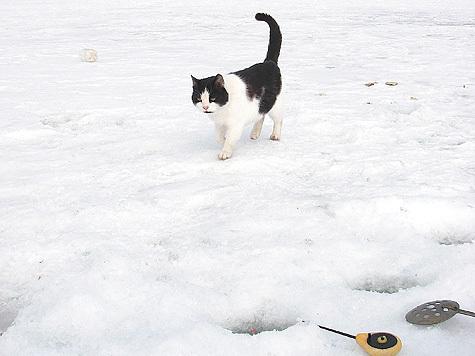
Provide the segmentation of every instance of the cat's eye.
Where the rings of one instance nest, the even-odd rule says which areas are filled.
[[[196,102],[201,102],[203,100],[200,98],[195,99],[198,101]]]
[[[217,99],[213,97],[209,99],[211,100],[210,101],[214,102],[216,100]]]

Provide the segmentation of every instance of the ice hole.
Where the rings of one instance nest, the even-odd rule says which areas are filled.
[[[359,281],[352,283],[352,288],[356,290],[389,294],[397,293],[403,290],[409,289],[414,287],[420,285],[419,281],[411,277],[406,277],[377,275],[373,277],[367,277],[363,278]]]
[[[17,306],[15,305],[10,305],[7,303],[0,303],[0,334],[3,334],[14,322],[17,316],[18,312]]]
[[[232,319],[228,319],[223,323],[223,327],[235,334],[244,334],[255,335],[263,332],[272,331],[283,331],[290,327],[303,322],[302,319],[297,318],[295,314],[288,312],[290,311],[278,310],[281,308],[271,308],[265,307],[250,314]]]
[[[259,318],[252,318],[248,320],[245,319],[237,320],[230,325],[224,327],[229,330],[235,334],[244,334],[255,335],[263,332],[272,331],[282,331],[298,323],[297,319],[273,319],[267,320]]]

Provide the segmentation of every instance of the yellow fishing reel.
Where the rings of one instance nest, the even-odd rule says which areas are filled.
[[[392,356],[396,355],[400,351],[402,347],[402,343],[400,339],[395,335],[389,333],[383,332],[379,332],[377,333],[358,333],[355,337],[357,344],[368,354],[372,356]]]
[[[399,353],[402,347],[402,343],[400,339],[395,335],[388,333],[384,332],[370,333],[358,333],[357,336],[349,334],[333,329],[324,326],[318,325],[322,329],[329,331],[351,338],[355,339],[357,343],[368,355],[373,356],[393,356]]]

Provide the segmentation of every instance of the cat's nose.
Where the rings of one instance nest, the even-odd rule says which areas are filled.
[[[209,106],[203,105],[203,109],[206,110],[208,110]]]

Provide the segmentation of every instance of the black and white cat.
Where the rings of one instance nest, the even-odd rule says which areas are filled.
[[[266,113],[275,122],[270,140],[280,140],[283,115],[282,94],[282,80],[280,70],[277,64],[281,48],[282,36],[277,22],[268,14],[259,13],[254,16],[259,21],[264,21],[270,26],[270,36],[267,55],[264,62],[256,64],[243,70],[224,75],[219,74],[203,79],[197,79],[192,76],[193,84],[192,102],[202,112],[207,114],[216,124],[216,138],[218,142],[225,145],[218,156],[222,161],[231,157],[235,143],[239,140],[245,125],[253,123],[254,125],[251,134],[251,139],[257,139],[260,135]]]

